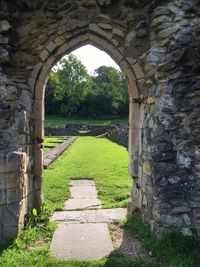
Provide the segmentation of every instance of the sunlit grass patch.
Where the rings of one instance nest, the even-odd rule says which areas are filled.
[[[78,178],[81,179],[95,179],[99,197],[102,200],[104,208],[117,207],[125,207],[130,200],[132,179],[128,174],[128,153],[125,148],[103,138],[102,139],[91,137],[79,137],[71,147],[60,157],[56,161],[49,169],[44,171],[44,181],[45,197],[58,209],[62,207],[64,202],[69,196],[69,185],[70,179]]]
[[[110,117],[103,119],[91,119],[73,118],[68,118],[63,116],[57,115],[47,115],[45,119],[45,127],[51,128],[66,127],[67,124],[82,124],[93,125],[110,126],[114,125],[118,123],[126,123],[128,122],[128,118],[108,118]]]

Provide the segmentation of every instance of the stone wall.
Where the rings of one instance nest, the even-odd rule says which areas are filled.
[[[142,210],[143,216],[147,218],[151,225],[152,229],[159,233],[181,229],[182,234],[189,235],[195,234],[200,235],[200,215],[199,211],[200,203],[200,190],[199,147],[200,149],[199,128],[200,100],[199,95],[200,91],[199,74],[200,51],[199,2],[195,1],[173,1],[155,8],[152,12],[149,23],[150,30],[150,48],[145,59],[144,66],[147,79],[145,84],[146,90],[146,101],[143,105],[144,119],[142,124],[141,157],[134,195],[136,206]]]
[[[116,125],[114,128],[109,131],[108,130],[108,135],[106,137],[112,141],[127,148],[128,148],[128,138],[129,128],[127,124],[119,124],[121,125]]]
[[[15,1],[1,0],[0,6],[0,144],[0,243],[5,242],[7,238],[12,238],[23,228],[25,215],[34,207],[40,207],[43,200],[42,177],[43,164],[42,147],[44,135],[43,123],[44,117],[44,91],[50,69],[62,56],[85,44],[92,44],[108,53],[119,65],[127,80],[130,98],[129,126],[129,171],[135,180],[135,188],[133,194],[132,211],[136,208],[140,209],[144,218],[151,226],[153,231],[159,234],[170,231],[179,230],[188,235],[194,234],[200,236],[200,178],[199,160],[200,156],[199,120],[200,98],[199,74],[200,50],[200,0],[165,0],[161,1],[153,0],[129,1],[95,0],[65,1],[19,0]]]

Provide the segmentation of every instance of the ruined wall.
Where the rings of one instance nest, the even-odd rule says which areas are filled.
[[[135,178],[135,187],[133,194],[132,210],[139,208],[142,212],[144,220],[148,221],[155,232],[160,233],[179,229],[186,235],[199,234],[200,217],[199,174],[200,145],[199,130],[199,89],[200,25],[200,4],[198,0],[153,1],[149,0],[136,1],[122,0],[115,1],[107,0],[91,0],[71,1],[55,0],[47,1],[37,0],[33,1],[23,0],[14,1],[3,0],[0,5],[0,148],[0,243],[15,236],[23,226],[25,215],[34,207],[39,207],[42,202],[42,146],[44,134],[43,126],[44,114],[44,90],[49,70],[63,55],[84,44],[92,44],[108,53],[118,63],[126,77],[129,89],[130,101],[129,136],[130,174]]]
[[[145,74],[148,79],[147,94],[147,105],[144,106],[144,117],[141,150],[141,160],[137,182],[135,197],[139,192],[139,198],[136,205],[143,211],[143,215],[151,223],[152,229],[159,233],[180,229],[184,235],[200,234],[200,174],[199,163],[200,143],[199,134],[200,96],[199,98],[200,48],[199,5],[194,1],[173,1],[155,8],[152,12],[150,18],[150,47],[145,62]]]
[[[114,128],[109,131],[108,130],[108,135],[106,137],[112,141],[116,143],[125,147],[126,148],[128,148],[128,142],[129,128],[128,124],[123,123],[119,123],[121,124],[115,126]]]

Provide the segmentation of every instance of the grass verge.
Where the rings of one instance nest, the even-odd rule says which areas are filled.
[[[54,137],[50,136],[52,137],[46,137],[44,141],[44,150],[45,152],[49,151],[54,148],[54,147],[59,145],[68,139],[68,137],[64,136],[52,136]]]
[[[74,124],[80,124],[97,125],[106,126],[110,126],[114,125],[118,123],[126,123],[128,122],[128,118],[114,118],[96,119],[90,119],[72,118],[68,118],[57,115],[54,115],[50,116],[46,116],[45,121],[45,127],[55,128],[60,127],[65,127],[67,123]]]

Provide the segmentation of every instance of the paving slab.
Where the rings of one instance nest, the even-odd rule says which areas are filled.
[[[97,198],[97,191],[95,186],[88,186],[84,185],[86,186],[74,186],[70,187],[70,189],[71,197],[76,199],[89,198]]]
[[[97,198],[90,198],[86,199],[70,199],[65,202],[65,209],[68,210],[84,209],[93,208],[102,208],[102,202]]]
[[[74,180],[70,182],[70,186],[95,186],[95,181],[87,179],[81,179],[79,180]]]
[[[51,245],[51,250],[54,256],[61,259],[66,259],[87,260],[92,260],[99,259],[108,255],[112,250],[113,252],[113,247],[108,228],[107,224],[103,223],[71,224],[61,223],[63,224],[58,224],[58,227],[55,232],[53,238]]]
[[[113,222],[125,219],[127,215],[127,209],[123,208],[117,208],[113,209],[105,209],[93,210],[73,211],[58,211],[54,213],[51,219],[53,221],[61,222],[78,223],[106,223]]]

